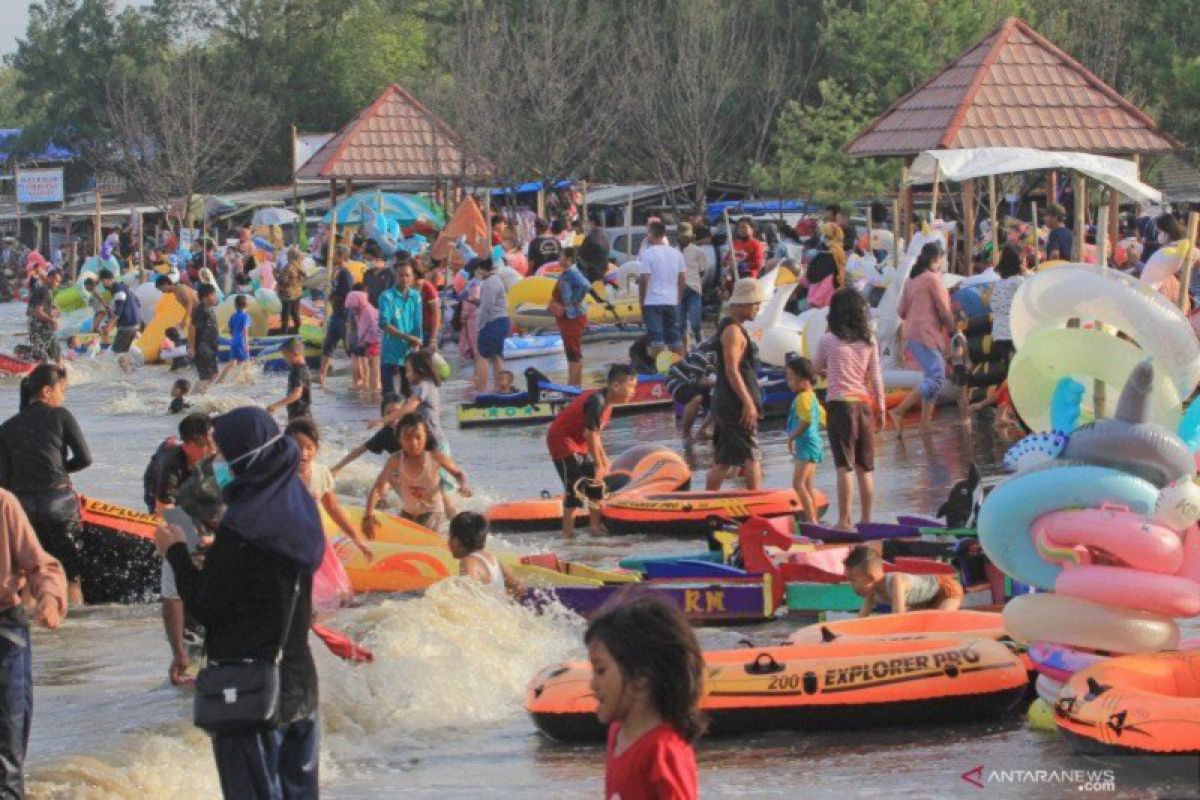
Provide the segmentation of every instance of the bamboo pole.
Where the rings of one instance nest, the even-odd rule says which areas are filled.
[[[1032,225],[1032,229],[1034,237],[1034,269],[1036,270],[1040,264],[1040,249],[1038,245],[1038,214],[1036,201],[1032,201],[1031,205]]]
[[[1081,174],[1075,173],[1075,218],[1074,222],[1075,234],[1075,250],[1073,260],[1079,262],[1084,261],[1086,238],[1087,185],[1086,178]]]
[[[904,234],[905,241],[912,242],[913,191],[908,182],[909,174],[910,159],[904,159],[901,170],[901,191],[902,221],[900,229]]]
[[[1186,243],[1182,250],[1181,259],[1182,264],[1178,305],[1185,315],[1189,313],[1189,289],[1194,263],[1193,252],[1200,222],[1200,212],[1192,211],[1189,215],[1187,231],[1187,238]]]
[[[627,202],[625,218],[626,238],[626,252],[627,258],[632,258],[633,222],[633,196],[630,192],[627,198]],[[732,242],[731,233],[727,229],[727,235]]]
[[[99,176],[97,174],[95,189],[95,213],[93,238],[94,254],[98,259],[100,257],[102,242],[102,205]]]
[[[588,184],[587,180],[583,180],[581,183],[582,204],[581,221],[585,226],[589,218],[588,215]]]
[[[1107,256],[1110,242],[1108,226],[1110,207],[1102,204],[1098,209],[1096,251],[1097,263],[1102,269],[1107,270]]]
[[[146,267],[144,249],[144,221],[141,212],[137,210],[136,214],[137,222],[137,249],[139,269],[139,283],[145,283],[147,279]]]
[[[964,255],[966,262],[966,272],[968,276],[973,275],[975,266],[974,260],[976,213],[975,186],[975,179],[966,179],[962,184],[965,237]]]
[[[931,226],[938,217],[939,192],[940,188],[940,161],[935,160],[935,167],[929,218]]]
[[[1109,208],[1103,204],[1098,208],[1096,249],[1097,261],[1102,272],[1107,272],[1107,250],[1109,242],[1107,225]],[[1106,406],[1106,384],[1097,378],[1094,382],[1093,391],[1093,408],[1096,419],[1105,416]],[[1095,320],[1093,324],[1096,330],[1103,330],[1103,321]]]
[[[16,227],[15,240],[20,244],[22,224],[21,206],[19,198],[19,169],[14,166],[13,177],[14,202],[15,208],[15,221]]]
[[[995,175],[988,175],[989,216],[992,238],[991,263],[993,267],[998,266],[1000,253],[1001,241],[998,214],[998,207]]]
[[[899,269],[900,261],[900,244],[902,237],[902,231],[900,217],[900,200],[898,198],[893,201],[893,227],[892,266],[894,270]]]
[[[1114,254],[1116,250],[1116,245],[1119,240],[1119,228],[1120,216],[1119,193],[1114,189],[1110,187],[1109,192],[1107,227],[1108,241]]]

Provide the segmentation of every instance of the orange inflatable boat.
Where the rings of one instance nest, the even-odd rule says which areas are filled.
[[[1010,711],[1022,700],[1028,679],[1020,660],[1003,644],[985,638],[924,636],[901,639],[867,639],[756,649],[705,652],[706,674],[701,707],[709,719],[711,734],[724,735],[782,729],[824,729],[983,718]],[[563,741],[603,741],[605,732],[595,717],[596,702],[590,688],[591,668],[585,661],[551,666],[532,679],[525,704],[537,727],[548,736]]]
[[[79,496],[83,528],[83,572],[81,576],[82,589],[88,603],[126,603],[145,602],[157,597],[160,586],[161,560],[155,552],[154,537],[158,519],[152,515],[101,500]]]
[[[786,644],[812,644],[828,641],[830,637],[875,637],[919,634],[928,635],[959,634],[999,640],[1006,636],[1001,613],[966,610],[949,611],[929,609],[895,614],[876,614],[869,617],[838,620],[809,625],[794,632],[786,640]]]
[[[675,491],[688,486],[692,474],[686,463],[677,453],[659,445],[639,445],[628,449],[612,461],[610,472],[605,480],[608,490],[608,502],[620,498],[632,498],[654,493]],[[489,524],[494,531],[554,530],[560,527],[563,513],[561,495],[551,496],[547,494],[541,498],[494,504],[488,511]],[[587,518],[587,509],[580,509],[576,519]]]
[[[1151,754],[1200,754],[1200,653],[1172,651],[1107,659],[1074,674],[1061,688],[1054,710],[1054,719],[1058,726],[1086,750]]]
[[[634,533],[659,533],[677,536],[706,536],[711,532],[710,519],[715,517],[740,523],[754,516],[768,518],[797,514],[802,508],[799,499],[791,488],[753,491],[743,490],[718,491],[674,492],[628,496],[611,496],[602,507],[603,520],[608,531],[615,534]],[[826,495],[817,491],[817,505],[820,510],[827,506]]]
[[[369,544],[374,558],[368,561],[322,512],[326,532],[355,592],[396,592],[421,591],[439,581],[459,574],[459,564],[450,551],[444,536],[393,514],[377,513],[378,527],[375,540]],[[525,555],[507,550],[497,549],[493,551],[500,563],[507,565],[524,584],[533,588],[588,587],[639,582],[640,575],[625,571],[602,570],[572,562],[562,561],[552,554]],[[343,509],[352,525],[360,526],[362,517],[362,509],[344,505]]]

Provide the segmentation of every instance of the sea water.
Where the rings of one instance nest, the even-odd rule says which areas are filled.
[[[603,748],[555,744],[540,736],[521,706],[528,678],[548,663],[583,657],[583,621],[566,613],[534,614],[455,578],[419,596],[375,595],[330,620],[374,651],[374,663],[351,667],[313,643],[320,679],[324,797],[562,798],[603,796]],[[169,657],[157,605],[75,608],[58,632],[34,631],[35,709],[28,761],[29,795],[38,798],[208,798],[220,796],[208,739],[190,726],[191,694],[166,682]],[[698,743],[702,797],[908,797],[1080,797],[1077,785],[1052,781],[1054,770],[1105,768],[1113,763],[1078,756],[1061,737],[1031,731],[1020,716],[967,724],[845,732],[780,732]],[[125,374],[112,359],[81,359],[72,364],[68,403],[84,429],[96,463],[74,479],[80,493],[140,508],[142,471],[159,441],[174,433],[179,418],[165,414],[174,374],[156,366]],[[890,519],[897,513],[932,513],[973,461],[992,476],[1007,444],[993,437],[982,419],[969,434],[945,408],[931,437],[881,435],[877,442],[876,519]],[[544,426],[459,431],[454,416],[455,403],[466,397],[469,373],[461,369],[441,390],[454,459],[468,472],[476,495],[459,506],[483,510],[490,502],[530,497],[559,486],[544,448]],[[693,552],[700,543],[659,536],[593,537],[582,531],[570,542],[553,532],[493,535],[493,545],[549,552],[599,566],[611,566],[628,554]],[[314,413],[322,432],[321,460],[330,465],[371,434],[366,424],[378,414],[376,403],[351,393],[346,377],[334,377],[328,390],[314,389]],[[1113,797],[1185,797],[1198,795],[1194,779],[1118,760]],[[193,398],[196,409],[217,413],[248,403],[270,403],[286,394],[285,375],[258,373]],[[642,442],[679,446],[670,413],[615,418],[605,438],[610,454]],[[698,631],[706,648],[777,643],[801,622],[781,620],[764,625]],[[767,486],[789,486],[792,466],[780,424],[767,422],[762,438]],[[383,460],[368,454],[337,476],[336,489],[346,503],[362,504]],[[590,378],[625,355],[625,343],[585,345]],[[11,350],[24,321],[23,306],[0,306],[0,350]],[[1030,771],[980,790],[961,776],[979,765],[986,770]],[[560,379],[566,364],[553,357],[515,363],[514,372],[532,364]],[[16,383],[0,383],[0,414],[16,412]],[[834,471],[829,459],[817,471],[816,486],[834,498]],[[712,457],[704,444],[693,454],[698,484]]]

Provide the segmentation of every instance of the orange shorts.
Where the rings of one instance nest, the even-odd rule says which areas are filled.
[[[582,336],[588,325],[587,315],[569,319],[564,317],[556,317],[556,323],[563,340],[564,350],[567,361],[571,363],[577,363],[582,361]]]
[[[948,575],[938,575],[937,579],[939,586],[939,593],[932,603],[935,605],[945,600],[955,598],[962,599],[964,595],[964,591],[960,582],[955,576],[947,574]]]

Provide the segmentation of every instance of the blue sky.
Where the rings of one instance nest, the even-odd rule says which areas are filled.
[[[27,26],[29,0],[0,0],[0,56],[5,56],[15,51],[17,39],[23,37]],[[143,5],[148,4],[149,0],[115,0],[118,8],[134,5]]]

